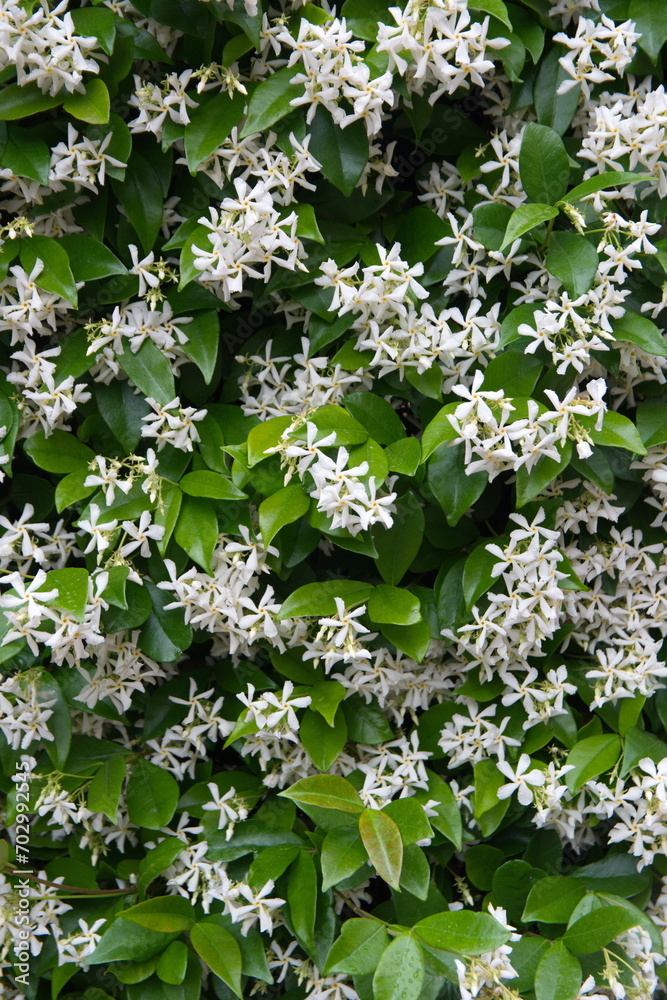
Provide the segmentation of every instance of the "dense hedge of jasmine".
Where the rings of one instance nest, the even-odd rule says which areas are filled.
[[[658,0],[372,0],[89,0],[0,0],[0,476],[0,769],[5,837],[0,843],[0,961],[7,1000],[229,1000],[258,994],[295,1000],[592,1000],[648,997],[660,991],[667,931],[667,664],[667,376],[667,238],[667,97],[662,84],[667,7]]]

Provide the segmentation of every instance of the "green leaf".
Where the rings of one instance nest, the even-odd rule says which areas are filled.
[[[336,713],[333,726],[318,712],[307,709],[300,723],[299,736],[301,742],[315,767],[321,772],[328,771],[344,747],[347,740],[348,732],[344,714],[340,708]]]
[[[469,9],[481,11],[486,14],[489,14],[501,21],[508,28],[512,29],[512,23],[509,17],[508,10],[503,0],[475,0],[469,4]]]
[[[635,454],[643,455],[647,453],[636,427],[629,418],[615,411],[610,410],[605,413],[602,429],[598,431],[594,426],[594,418],[586,418],[582,421],[585,425],[589,423],[593,425],[588,427],[588,431],[592,440],[596,444],[617,447],[631,452]]]
[[[238,944],[231,934],[212,920],[205,919],[193,925],[190,931],[190,941],[197,954],[205,963],[230,989],[233,993],[242,998],[241,976],[242,968],[242,955]]]
[[[248,434],[247,440],[248,456],[248,467],[250,468],[267,458],[266,451],[274,447],[281,441],[283,432],[290,428],[292,423],[292,418],[287,416],[268,419],[254,426]]]
[[[77,291],[66,250],[61,246],[59,242],[44,236],[35,235],[21,241],[20,254],[21,263],[28,273],[32,271],[38,259],[42,261],[44,267],[34,280],[36,285],[44,290],[58,294],[75,308],[77,304]]]
[[[317,873],[312,855],[306,850],[300,850],[296,859],[291,866],[287,888],[287,899],[292,930],[302,947],[310,954],[315,954],[315,923],[317,907]]]
[[[443,407],[430,422],[425,429],[422,436],[422,460],[426,461],[439,445],[455,439],[458,435],[449,418],[460,404],[452,403]]]
[[[431,877],[430,866],[424,850],[415,844],[409,844],[404,847],[404,854],[400,880],[400,887],[424,902],[428,899]]]
[[[585,893],[585,886],[581,883],[572,878],[561,876],[549,876],[538,881],[531,889],[527,898],[522,918],[524,922],[538,921],[555,924],[562,923],[567,923],[575,907],[583,897]]]
[[[453,528],[476,502],[481,496],[488,482],[488,473],[479,471],[468,476],[464,442],[453,445],[440,445],[436,450],[427,463],[427,483],[446,516],[448,522]]]
[[[564,941],[560,940],[553,943],[538,964],[535,975],[535,992],[536,1000],[571,1000],[578,995],[582,982],[582,973],[581,966],[578,960],[568,949]]]
[[[154,398],[159,404],[164,405],[174,399],[176,395],[174,377],[169,360],[150,338],[146,338],[136,353],[131,352],[129,344],[118,358],[119,364],[132,383],[147,397]]]
[[[486,913],[480,913],[469,910],[460,910],[441,913],[426,918],[418,922],[413,929],[415,934],[429,947],[472,956],[480,955],[494,950],[509,941],[510,933],[495,918]]]
[[[519,327],[524,324],[534,327],[534,314],[538,307],[537,303],[523,304],[511,310],[506,316],[501,325],[501,330],[500,347],[504,348],[518,339],[523,335],[519,333]]]
[[[637,346],[649,354],[663,357],[667,357],[667,342],[657,325],[646,317],[635,313],[626,313],[623,317],[613,322],[612,328],[614,336],[617,341],[624,341]]]
[[[346,779],[338,776],[324,775],[316,775],[299,780],[294,785],[278,794],[298,803],[308,804],[327,809],[332,809],[352,814],[361,814],[364,810],[363,804],[354,786]]]
[[[431,642],[430,627],[427,621],[421,620],[415,624],[405,625],[384,624],[381,629],[382,634],[395,646],[418,663],[422,662]]]
[[[353,696],[342,702],[342,708],[346,715],[349,738],[353,741],[370,745],[376,745],[391,739],[394,734],[382,710],[374,703],[367,704],[358,697]]]
[[[202,225],[196,224],[188,233],[183,243],[179,263],[180,276],[178,290],[180,291],[199,276],[201,272],[195,267],[194,260],[201,255],[201,250],[210,249],[211,245],[209,238],[211,230]],[[188,222],[182,225],[187,226]]]
[[[108,56],[112,55],[116,33],[116,17],[113,12],[105,7],[73,9],[70,14],[78,35],[97,37],[100,47]]]
[[[86,282],[114,275],[127,275],[127,269],[111,250],[98,240],[84,234],[76,233],[60,237],[58,243],[67,252],[74,280]]]
[[[152,411],[141,394],[137,392],[128,380],[114,380],[110,385],[94,384],[94,397],[100,415],[126,453],[132,453],[140,442],[143,424],[142,418]]]
[[[486,891],[492,889],[495,872],[505,863],[505,855],[502,850],[487,844],[479,844],[467,849],[465,856],[465,865],[466,877],[475,887]]]
[[[296,212],[298,218],[296,230],[296,235],[301,238],[310,239],[319,243],[324,243],[325,241],[317,222],[315,211],[312,205],[306,203],[299,205],[295,204],[290,206],[290,209]],[[312,337],[311,339],[311,351],[312,349]]]
[[[184,140],[186,158],[189,171],[194,174],[201,163],[219,148],[232,130],[239,122],[243,114],[245,106],[244,96],[238,91],[226,91],[216,95],[210,100],[189,111],[190,123],[185,127]]]
[[[637,429],[645,447],[650,448],[667,442],[667,408],[661,403],[648,403],[641,403],[636,412]]]
[[[551,205],[561,199],[567,190],[570,173],[569,158],[562,139],[558,133],[548,126],[529,122],[523,131],[519,162],[519,170],[522,184],[529,199],[534,202]]]
[[[177,543],[201,568],[210,573],[212,564],[213,552],[218,542],[219,534],[218,522],[215,508],[212,502],[207,499],[184,496],[174,531],[174,537]]]
[[[404,846],[413,844],[420,840],[430,839],[434,834],[424,808],[412,795],[405,798],[395,799],[387,804],[383,809],[383,814],[393,819],[399,829]]]
[[[377,552],[376,565],[382,579],[388,584],[394,586],[400,583],[420,549],[424,533],[424,515],[420,501],[413,493],[408,493],[396,501],[396,511],[394,515],[392,527],[388,529],[380,528],[374,533],[374,540]]]
[[[46,472],[73,472],[85,465],[86,471],[89,464],[95,457],[95,453],[85,444],[68,431],[55,430],[47,438],[43,431],[39,431],[28,438],[23,446],[26,454],[38,467]]]
[[[260,889],[264,887],[268,881],[275,881],[283,874],[296,858],[300,849],[294,844],[285,844],[266,848],[257,854],[248,871],[248,883]]]
[[[637,871],[636,861],[631,855],[621,854],[609,854],[601,860],[576,869],[573,873],[573,877],[587,889],[610,893],[623,897],[631,897],[646,889],[651,882],[652,874],[650,870],[645,867],[641,873]]]
[[[576,919],[568,928],[563,938],[563,942],[572,953],[579,955],[592,954],[611,942],[619,935],[633,927],[637,926],[639,922],[635,912],[622,906],[614,905],[608,905],[594,910]]]
[[[414,476],[421,461],[421,449],[420,442],[413,437],[396,440],[386,447],[385,452],[389,471],[410,476]]]
[[[181,346],[183,350],[199,369],[206,383],[210,383],[214,375],[217,361],[220,339],[220,324],[216,310],[203,310],[194,314],[191,321],[185,328],[188,338],[187,342]]]
[[[331,616],[336,613],[335,597],[340,597],[345,601],[346,607],[353,607],[367,600],[373,589],[371,585],[353,580],[327,580],[298,587],[282,605],[277,616],[278,620],[294,617],[310,616],[319,618]]]
[[[401,625],[407,625],[414,624],[421,620],[420,602],[417,597],[406,590],[385,584],[381,584],[373,589],[368,601],[368,614],[371,620],[376,623],[391,623]]]
[[[502,250],[511,245],[514,241],[540,224],[558,216],[559,210],[549,204],[536,204],[521,205],[515,209],[508,223],[501,249]]]
[[[371,862],[376,870],[377,874],[393,888],[398,891],[403,857],[403,844],[399,828],[389,815],[382,811],[374,809],[364,809],[359,818],[359,828],[363,842]]]
[[[474,802],[473,807],[474,815],[484,836],[487,837],[497,829],[509,807],[509,799],[499,800],[498,795],[498,789],[506,781],[493,760],[485,759],[477,762],[474,766]]]
[[[576,202],[589,195],[600,191],[623,186],[630,183],[643,181],[647,179],[647,175],[633,172],[621,171],[608,171],[592,177],[571,189],[566,195],[564,200],[570,203]]]
[[[372,42],[376,40],[380,23],[387,20],[387,14],[393,0],[346,0],[340,15],[345,18],[348,29],[357,37]]]
[[[502,389],[506,397],[526,397],[530,395],[538,379],[543,366],[542,360],[528,354],[521,354],[516,351],[512,350],[503,352],[491,360],[484,372],[483,391],[494,391]]]
[[[129,567],[125,566],[112,566],[108,572],[108,581],[103,593],[105,601],[113,605],[122,609],[127,609],[127,596],[126,591],[127,581],[130,571]]]
[[[83,621],[87,602],[90,576],[88,570],[81,568],[68,567],[63,569],[51,571],[47,574],[45,583],[41,589],[46,591],[57,589],[59,595],[48,603],[70,613],[79,621]]]
[[[433,807],[436,815],[429,817],[429,823],[442,834],[459,850],[461,849],[463,832],[461,812],[451,787],[439,775],[427,770],[428,786],[428,791],[419,790],[414,797],[423,804],[429,801],[437,803]]]
[[[78,120],[84,121],[93,124],[103,124],[109,121],[110,111],[110,96],[106,84],[100,78],[92,78],[87,81],[84,91],[70,94],[63,103],[63,110]]]
[[[321,433],[320,437],[336,432],[336,444],[345,446],[362,444],[369,438],[369,432],[365,425],[354,419],[342,406],[327,405],[316,410],[308,420],[317,426]]]
[[[341,826],[332,829],[326,833],[321,850],[322,890],[325,891],[354,874],[361,868],[368,863],[368,856],[357,827]]]
[[[136,232],[144,252],[148,253],[152,248],[161,228],[163,213],[163,191],[160,177],[150,162],[134,149],[128,161],[124,182],[112,181],[112,187],[120,201],[131,224]]]
[[[633,728],[627,735],[624,742],[624,751],[620,775],[622,777],[626,775],[631,768],[636,766],[642,758],[647,757],[657,763],[667,757],[667,744],[652,733]]]
[[[572,459],[573,449],[573,441],[567,440],[564,445],[556,445],[561,454],[561,458],[557,460],[544,456],[528,471],[525,466],[521,466],[516,472],[516,486],[517,508],[520,508],[540,494],[568,465]]]
[[[139,864],[137,886],[138,890],[142,892],[152,883],[154,879],[173,863],[183,849],[183,841],[176,837],[167,837],[149,851]]]
[[[598,486],[606,493],[611,494],[614,488],[614,473],[608,460],[601,450],[596,450],[588,459],[580,459],[574,450],[571,460],[571,465],[580,475],[584,479],[588,480]]]
[[[323,716],[326,720],[329,726],[333,726],[338,707],[345,696],[346,692],[346,688],[337,681],[325,681],[315,685],[311,690],[311,701],[310,708]]]
[[[370,919],[352,918],[342,924],[340,936],[331,947],[323,971],[323,975],[346,973],[353,976],[374,974],[379,961],[389,942],[389,938],[383,924]],[[328,833],[327,838],[333,834],[350,831],[335,830]]]
[[[442,249],[437,244],[440,239],[451,234],[449,227],[433,210],[426,205],[422,204],[408,211],[401,221],[401,257],[411,265],[428,261]]]
[[[46,142],[30,130],[11,125],[7,130],[7,138],[3,149],[1,145],[0,167],[11,170],[14,174],[34,180],[47,187],[49,183],[49,168],[51,152]]]
[[[157,976],[163,982],[172,985],[178,985],[182,983],[186,975],[189,951],[184,941],[173,941],[159,958],[156,968]]]
[[[36,83],[32,82],[24,85],[10,84],[0,89],[0,121],[21,119],[37,113],[49,110],[62,104],[66,94],[61,93],[53,97],[43,93]]]
[[[365,123],[360,120],[355,121],[343,129],[336,125],[328,111],[320,104],[310,127],[311,139],[309,149],[311,153],[322,165],[322,175],[348,198],[354,190],[368,161],[369,153],[369,145]]]
[[[617,762],[621,752],[621,740],[616,734],[605,734],[603,735],[591,736],[579,741],[572,749],[568,755],[566,763],[574,768],[565,775],[565,783],[570,790],[574,792],[591,779],[611,769]]]
[[[247,496],[234,485],[232,481],[218,473],[207,470],[201,470],[188,473],[179,480],[179,486],[183,493],[191,497],[208,498],[227,501],[234,500],[247,500]]]
[[[173,596],[166,591],[159,589],[149,581],[145,579],[144,584],[150,596],[152,607],[151,613],[142,627],[139,637],[139,646],[144,653],[159,662],[173,662],[192,644],[192,627],[185,623],[183,610],[181,608],[165,609],[166,605],[172,602]]]
[[[476,237],[487,250],[497,251],[501,248],[512,211],[509,205],[497,203],[489,203],[476,206],[473,210],[473,226]]]
[[[308,512],[310,505],[310,500],[299,483],[293,483],[279,490],[261,503],[258,511],[260,531],[264,545],[268,546],[282,527],[297,520]]]
[[[581,91],[578,85],[561,94],[557,93],[561,83],[572,78],[559,63],[559,59],[567,50],[563,47],[553,46],[541,61],[534,86],[534,104],[539,123],[550,127],[561,136],[567,130],[578,107]]]
[[[373,992],[374,1000],[417,1000],[421,992],[425,973],[423,952],[420,946],[410,934],[404,934],[393,939],[380,958],[373,977]]]
[[[51,714],[47,722],[47,726],[54,739],[46,743],[47,753],[53,765],[59,770],[64,770],[69,752],[72,736],[72,725],[69,706],[66,701],[60,684],[46,672],[42,672],[38,682],[37,697],[37,704],[50,703],[50,710]]]
[[[252,48],[261,49],[262,12],[261,7],[256,14],[248,14],[242,5],[239,10],[238,4],[234,9],[230,9],[228,3],[223,2],[219,4],[211,4],[211,11],[216,18],[238,25],[242,30],[243,34],[250,42]],[[224,65],[229,65],[229,62],[224,62]]]
[[[139,903],[121,912],[120,916],[124,919],[151,930],[169,933],[190,930],[195,922],[195,911],[191,904],[184,898],[178,895],[158,896]]]
[[[130,775],[126,790],[126,802],[130,820],[138,826],[154,830],[159,830],[170,822],[176,808],[179,796],[179,786],[170,773],[146,760],[140,759],[134,766]]]
[[[105,760],[94,776],[88,788],[87,800],[88,810],[104,813],[114,825],[116,824],[119,799],[126,772],[126,762],[124,756],[116,755]]]
[[[628,18],[635,22],[635,30],[640,33],[638,44],[647,54],[653,63],[657,64],[661,49],[667,37],[667,11],[661,4],[657,4],[651,0],[631,0],[628,14]]]
[[[247,115],[240,136],[242,138],[261,132],[288,114],[293,110],[290,102],[303,94],[304,88],[303,84],[294,85],[289,82],[298,73],[294,67],[284,67],[273,74],[259,84],[254,90],[250,98]]]
[[[123,961],[143,962],[159,954],[177,937],[177,933],[166,933],[153,931],[117,917],[104,931],[102,938],[92,954],[86,957],[86,965],[98,965],[103,963]]]
[[[577,298],[591,288],[599,263],[598,255],[594,245],[583,236],[576,233],[556,231],[552,233],[549,242],[545,263],[548,270],[552,275],[560,280],[570,296]]]
[[[367,429],[371,438],[382,445],[389,445],[397,440],[405,437],[405,431],[401,419],[388,401],[372,392],[354,392],[344,396],[344,405],[354,418]]]
[[[633,926],[641,927],[651,938],[651,949],[658,954],[664,954],[664,946],[660,930],[651,916],[628,899],[624,899],[618,896],[607,893],[596,892],[595,901],[603,907],[614,907],[624,910],[634,922]],[[588,901],[584,898],[579,908],[582,913],[574,912],[569,924],[573,925],[579,917],[593,910],[586,905]]]

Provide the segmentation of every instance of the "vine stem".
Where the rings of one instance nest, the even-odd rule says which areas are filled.
[[[19,877],[55,888],[68,890],[76,896],[84,895],[95,896],[121,895],[136,892],[136,888],[106,890],[100,889],[88,889],[81,887],[71,886],[65,883],[58,883],[19,871],[13,870],[9,874]]]

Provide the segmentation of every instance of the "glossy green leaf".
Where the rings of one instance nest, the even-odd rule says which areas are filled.
[[[178,784],[170,773],[142,758],[133,767],[127,784],[125,796],[129,816],[133,823],[151,830],[157,830],[167,825],[173,816],[179,796]]]
[[[578,994],[583,978],[580,964],[577,958],[569,951],[565,941],[560,940],[554,942],[542,958],[536,970],[535,977],[535,992],[536,1000],[571,1000]]]
[[[110,111],[110,96],[106,84],[100,78],[92,78],[87,81],[84,91],[70,94],[63,103],[63,109],[75,119],[94,124],[103,124],[109,121]]]
[[[393,939],[380,958],[375,971],[372,984],[374,1000],[417,1000],[421,992],[425,972],[423,952],[419,944],[411,935],[404,934]]]
[[[522,205],[515,209],[507,225],[503,242],[500,249],[504,249],[537,226],[556,217],[559,213],[558,209],[547,203],[537,203],[533,204]]]
[[[77,291],[67,252],[58,242],[43,236],[34,235],[29,239],[22,241],[20,249],[21,264],[29,274],[36,268],[37,262],[41,260],[41,265],[35,276],[35,284],[46,291],[55,293],[60,296],[73,306],[77,305]]]
[[[242,964],[241,952],[237,942],[229,932],[212,921],[205,919],[194,924],[190,930],[190,941],[197,954],[205,963],[229,988],[237,997],[242,998],[241,978]]]
[[[549,272],[561,281],[567,292],[575,299],[590,289],[597,271],[599,260],[595,245],[583,236],[576,233],[556,231],[550,237],[545,263]]]
[[[353,785],[347,779],[337,776],[319,775],[301,779],[289,788],[279,794],[298,803],[308,804],[327,809],[333,809],[352,814],[361,814],[364,810],[362,802]]]
[[[529,121],[523,132],[519,163],[521,182],[530,201],[550,205],[561,199],[567,190],[570,173],[569,160],[564,144],[558,133],[548,126]]]
[[[291,101],[299,97],[303,92],[303,84],[291,84],[291,79],[297,75],[297,71],[291,67],[285,67],[272,74],[258,85],[252,93],[248,106],[248,110],[241,134],[241,138],[251,135],[269,127],[289,113],[292,109]]]
[[[286,525],[294,522],[307,513],[310,506],[310,500],[300,485],[296,483],[292,483],[273,494],[262,502],[258,510],[260,530],[264,544],[269,545],[280,529]]]
[[[334,943],[327,957],[323,974],[347,973],[351,975],[369,975],[375,972],[379,961],[389,942],[387,932],[381,923],[366,919],[352,918],[342,923],[340,936]]]
[[[403,857],[403,844],[399,828],[389,815],[382,811],[374,809],[365,809],[359,817],[359,828],[362,840],[370,860],[378,874],[393,888],[398,890]]]

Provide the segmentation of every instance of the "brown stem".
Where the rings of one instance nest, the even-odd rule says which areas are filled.
[[[80,887],[71,886],[65,883],[58,883],[19,871],[15,870],[9,873],[24,878],[42,884],[59,889],[67,890],[77,895],[118,895],[136,892],[136,888],[106,890],[100,889],[88,889]]]

